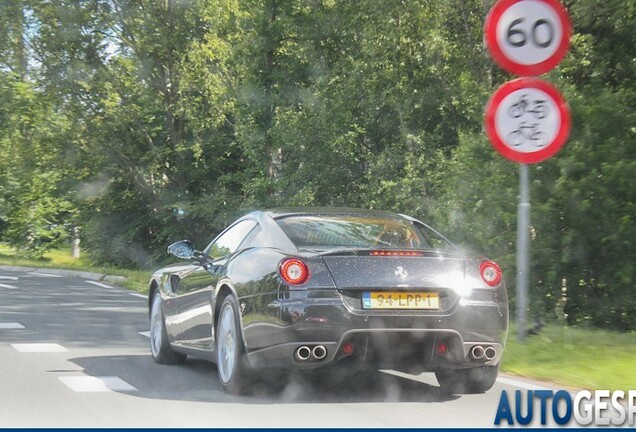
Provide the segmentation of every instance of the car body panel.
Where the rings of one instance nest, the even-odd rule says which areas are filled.
[[[500,361],[508,330],[508,309],[506,289],[503,281],[493,289],[480,277],[479,266],[484,259],[464,255],[453,247],[448,250],[417,250],[417,256],[374,256],[370,254],[383,248],[312,248],[296,246],[275,221],[279,218],[309,214],[313,216],[351,214],[373,217],[399,218],[413,224],[426,225],[412,218],[384,212],[343,209],[284,209],[262,212],[253,212],[239,219],[213,240],[203,253],[210,253],[216,240],[242,220],[252,220],[257,224],[245,237],[237,250],[219,258],[210,257],[183,265],[170,266],[153,273],[151,293],[157,288],[161,295],[169,340],[174,350],[215,361],[214,327],[219,304],[224,295],[235,295],[240,309],[241,334],[247,358],[254,367],[273,367],[312,368],[354,361],[361,364],[397,365],[403,361],[416,364],[423,370],[472,367],[476,365],[468,354],[474,344],[487,344],[495,348],[497,356],[477,365],[496,365]],[[363,293],[368,291],[433,293],[439,296],[439,308],[428,310],[370,310],[363,307]],[[308,282],[295,286],[284,282],[278,271],[281,260],[295,256],[307,264],[310,274]],[[295,349],[304,344],[325,346],[328,355],[320,361],[299,362],[294,356]],[[435,354],[432,348],[439,340],[449,344],[449,354],[442,357]],[[353,354],[343,354],[344,343],[352,343],[357,348]]]

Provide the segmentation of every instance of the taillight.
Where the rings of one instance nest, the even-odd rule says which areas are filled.
[[[492,287],[499,285],[502,279],[502,272],[499,266],[495,262],[487,260],[488,261],[483,261],[480,265],[480,273],[482,278],[486,284]]]
[[[290,258],[282,261],[279,267],[279,273],[285,282],[294,285],[299,285],[308,281],[310,276],[308,267],[304,262],[299,259],[294,258]]]

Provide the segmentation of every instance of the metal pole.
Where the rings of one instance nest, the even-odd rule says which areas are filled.
[[[529,256],[529,242],[530,212],[531,208],[529,196],[529,167],[525,164],[520,164],[520,197],[517,212],[517,262],[516,287],[517,309],[517,320],[518,340],[523,343],[526,337],[528,298]]]

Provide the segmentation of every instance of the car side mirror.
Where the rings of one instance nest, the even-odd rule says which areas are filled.
[[[170,254],[178,258],[183,259],[190,259],[200,257],[201,253],[195,250],[194,245],[190,240],[182,240],[172,244],[168,246],[167,251]]]

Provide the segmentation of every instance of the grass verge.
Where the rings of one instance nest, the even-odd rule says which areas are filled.
[[[37,259],[33,259],[20,256],[16,250],[5,244],[0,244],[0,265],[22,266],[44,268],[52,268],[74,270],[92,272],[126,277],[126,281],[120,283],[121,286],[142,293],[147,293],[148,288],[147,286],[151,275],[151,271],[135,270],[109,266],[97,266],[84,257],[77,259],[72,258],[70,251],[70,246],[68,249],[56,249],[48,252],[41,258]]]
[[[510,332],[503,359],[502,370],[508,373],[548,381],[570,387],[584,389],[636,390],[636,334],[611,332],[598,329],[561,326],[554,324],[544,327],[538,335],[530,336],[523,345],[517,341],[514,329]]]
[[[594,329],[548,325],[537,335],[528,337],[525,344],[517,343],[515,329],[511,329],[503,359],[502,370],[507,373],[551,382],[574,388],[622,390],[636,389],[636,333],[625,334]],[[0,264],[19,266],[69,269],[124,276],[128,279],[121,286],[143,293],[147,293],[147,284],[151,273],[147,271],[125,269],[105,266],[96,266],[85,258],[73,259],[69,250],[62,249],[49,252],[41,259],[29,259],[21,257],[9,246],[0,243]]]

